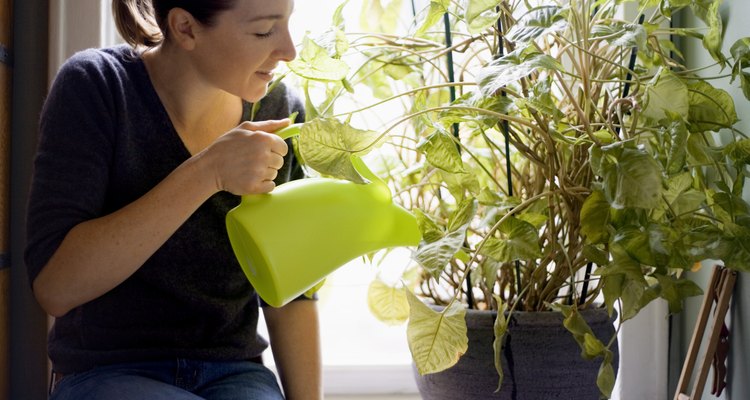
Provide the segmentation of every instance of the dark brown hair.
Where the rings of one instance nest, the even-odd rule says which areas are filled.
[[[174,8],[182,8],[191,14],[198,22],[210,27],[214,22],[215,17],[218,13],[232,8],[237,0],[112,0],[112,7],[113,14],[118,31],[123,39],[132,46],[143,46],[152,47],[162,42],[168,35],[168,28],[166,24],[166,19],[170,10]]]

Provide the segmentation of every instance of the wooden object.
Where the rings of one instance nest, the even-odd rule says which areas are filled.
[[[737,273],[717,264],[714,268],[700,311],[678,383],[674,400],[700,400],[705,386],[709,370],[714,359],[721,337],[721,332],[729,305],[736,279]],[[688,394],[690,381],[693,375],[701,345],[712,310],[713,313],[706,350],[701,358],[698,373],[691,392]]]
[[[10,298],[10,281],[9,250],[10,246],[9,221],[9,194],[10,146],[12,82],[12,0],[0,0],[0,400],[8,400],[10,395],[10,362],[9,358],[10,348],[10,312],[9,308]]]

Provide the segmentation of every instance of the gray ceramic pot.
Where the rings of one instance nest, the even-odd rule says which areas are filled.
[[[582,359],[580,348],[571,335],[562,325],[563,315],[557,312],[513,312],[502,360],[505,377],[501,390],[496,392],[498,378],[494,365],[494,354],[492,344],[494,339],[493,326],[496,313],[489,311],[467,310],[466,318],[469,342],[468,350],[455,366],[443,372],[421,376],[415,371],[416,381],[423,399],[430,400],[458,400],[487,399],[522,400],[598,400],[600,396],[596,381],[601,359],[590,361]],[[606,344],[614,333],[613,319],[609,317],[604,309],[580,311],[582,315],[598,338]],[[619,354],[616,342],[611,349],[615,353],[614,368],[618,367]]]

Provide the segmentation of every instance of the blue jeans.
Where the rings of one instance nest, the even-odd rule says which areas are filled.
[[[120,364],[95,368],[88,371],[64,376],[53,389],[50,400],[202,400],[280,400],[284,399],[274,374],[263,365],[252,361],[228,362],[217,362],[176,359],[177,360]]]

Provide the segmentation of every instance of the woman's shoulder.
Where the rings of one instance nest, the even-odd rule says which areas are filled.
[[[66,60],[60,68],[57,75],[62,77],[77,76],[84,76],[89,78],[115,76],[126,74],[130,68],[140,62],[140,58],[136,52],[130,47],[126,45],[119,45],[117,46],[102,48],[91,48],[79,51]]]

